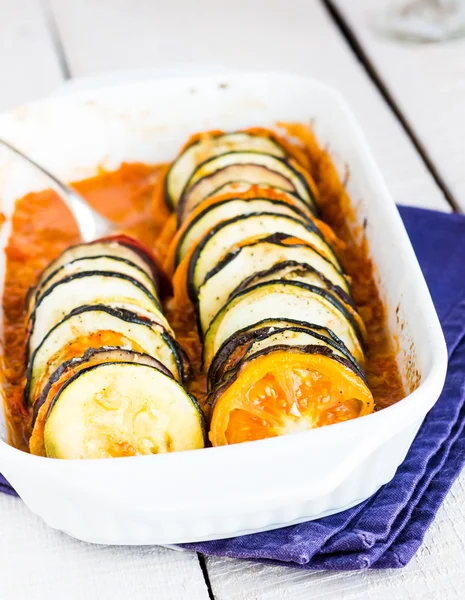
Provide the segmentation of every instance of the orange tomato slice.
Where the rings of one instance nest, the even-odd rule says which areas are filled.
[[[323,354],[301,352],[288,349],[261,355],[245,363],[229,381],[217,390],[214,402],[209,437],[213,446],[225,445],[295,433],[356,418],[374,412],[374,399],[365,382],[347,364]]]

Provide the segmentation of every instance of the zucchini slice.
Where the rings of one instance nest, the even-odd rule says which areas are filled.
[[[171,335],[158,324],[129,311],[117,309],[102,305],[78,307],[51,329],[31,356],[28,367],[25,394],[25,400],[28,405],[32,404],[53,372],[64,362],[76,357],[82,356],[89,347],[117,346],[145,353],[159,360],[177,379],[181,380],[189,375],[189,366],[185,354]]]
[[[296,240],[292,245],[285,243],[286,236],[277,235],[267,236],[234,249],[227,254],[207,275],[204,282],[199,288],[197,307],[200,330],[205,332],[213,318],[231,295],[242,284],[247,285],[258,273],[262,274],[285,262],[305,264],[312,267],[334,285],[339,287],[345,294],[350,294],[350,287],[343,273],[331,262],[310,244]]]
[[[64,383],[55,396],[48,411],[44,428],[44,443],[46,455],[50,457],[71,459],[100,458],[154,454],[203,448],[205,444],[205,430],[202,412],[193,397],[173,378],[155,367],[142,363],[111,362],[94,365],[79,371]]]
[[[308,324],[304,322],[290,319],[284,320],[265,319],[257,323],[237,331],[226,340],[217,351],[208,371],[207,380],[208,390],[211,391],[236,368],[240,362],[256,352],[258,348],[280,345],[288,345],[287,341],[280,342],[281,336],[287,339],[290,335],[292,340],[300,339],[301,334],[307,334],[312,341],[307,341],[306,345],[318,345],[319,342],[314,340],[320,340],[321,345],[327,345],[337,354],[341,354],[354,365],[363,377],[363,373],[344,343],[328,328],[312,323]]]
[[[265,192],[275,192],[285,196],[296,206],[302,211],[305,212],[310,211],[314,216],[318,216],[319,213],[317,205],[312,203],[310,204],[295,194],[277,186],[272,186],[260,185],[259,188]],[[230,181],[213,190],[205,199],[209,199],[213,197],[220,196],[227,194],[240,194],[249,192],[257,185],[243,181],[234,180],[236,181]]]
[[[375,409],[373,397],[365,382],[350,362],[331,351],[327,346],[311,346],[288,348],[273,347],[265,349],[242,363],[232,376],[212,394],[213,407],[209,437],[213,446],[232,444],[300,432],[327,425],[345,421],[369,414]]]
[[[132,306],[136,313],[138,308],[158,316],[163,314],[158,300],[141,283],[129,276],[120,273],[101,271],[78,273],[62,279],[49,287],[40,297],[29,318],[29,332],[27,346],[27,356],[29,357],[53,326],[74,309],[85,305],[100,304]]]
[[[289,203],[285,202],[281,200],[257,197],[244,199],[238,198],[229,198],[221,200],[207,206],[186,222],[187,227],[182,227],[182,233],[179,237],[176,250],[175,261],[175,267],[185,257],[190,249],[202,236],[219,223],[237,216],[263,212],[268,213],[288,215],[304,223],[307,223],[312,220],[303,212],[298,208]]]
[[[103,271],[111,273],[121,273],[131,277],[143,285],[158,301],[158,293],[153,280],[144,269],[127,259],[110,255],[95,256],[79,258],[74,260],[59,267],[46,278],[42,282],[29,297],[29,308],[34,300],[36,303],[46,290],[56,283],[65,278],[78,273],[88,272]]]
[[[241,284],[234,290],[233,295],[254,285],[270,281],[295,282],[299,282],[313,286],[319,287],[335,296],[344,307],[352,316],[360,331],[363,339],[366,339],[367,333],[365,325],[363,321],[358,313],[353,299],[340,288],[335,286],[318,271],[311,266],[290,261],[276,264],[271,269],[257,274]]]
[[[249,183],[279,187],[300,197],[310,206],[315,204],[315,193],[311,187],[307,173],[292,159],[284,159],[268,154],[256,152],[230,152],[212,158],[201,164],[193,174],[188,182],[178,203],[178,220],[182,223],[188,214],[216,188],[233,180],[241,180]]]
[[[245,279],[233,290],[232,295],[244,290],[256,284],[274,280],[285,281],[298,281],[323,288],[335,294],[344,303],[355,309],[354,300],[340,287],[335,285],[320,272],[309,264],[296,261],[282,261],[265,270],[253,274]]]
[[[271,281],[255,285],[232,297],[214,318],[205,334],[203,352],[204,369],[208,369],[216,353],[224,341],[236,331],[267,318],[280,319],[294,319],[309,323],[316,323],[333,331],[336,336],[342,340],[360,366],[364,364],[363,343],[363,335],[358,322],[336,296],[328,291],[302,282],[280,281]]]
[[[268,213],[252,213],[248,215],[240,215],[232,219],[220,223],[209,231],[196,246],[190,257],[187,278],[187,290],[190,300],[195,304],[198,290],[218,262],[233,246],[242,242],[246,239],[265,234],[279,233],[294,236],[305,242],[309,243],[334,265],[342,273],[342,268],[334,252],[313,222],[304,223],[293,217]]]
[[[55,270],[79,258],[88,258],[109,255],[113,257],[125,259],[133,263],[146,272],[149,278],[155,281],[158,289],[158,270],[153,258],[147,250],[136,239],[123,235],[118,235],[84,244],[75,245],[67,249],[46,267],[42,273],[37,285],[38,288]]]
[[[232,151],[258,151],[281,157],[286,157],[286,151],[279,145],[277,141],[267,136],[241,132],[235,132],[213,135],[204,135],[186,147],[170,167],[165,180],[165,195],[168,205],[172,210],[176,208],[179,199],[187,183],[198,166],[212,157]]]
[[[170,371],[159,361],[146,354],[118,347],[105,346],[100,348],[88,348],[82,356],[72,358],[60,364],[53,373],[49,376],[48,380],[33,405],[33,418],[32,422],[34,426],[40,410],[46,405],[46,412],[58,388],[68,379],[78,371],[89,366],[106,362],[135,362],[154,366],[166,374],[171,375]]]

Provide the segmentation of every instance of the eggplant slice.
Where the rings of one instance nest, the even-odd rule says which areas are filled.
[[[165,180],[165,195],[168,205],[171,210],[175,209],[187,183],[199,165],[211,158],[229,151],[258,151],[281,157],[286,157],[286,151],[273,139],[267,136],[241,132],[236,132],[212,135],[207,134],[186,147],[170,167]]]
[[[279,187],[297,195],[301,198],[310,206],[315,204],[314,193],[309,184],[301,167],[292,159],[284,159],[268,154],[257,152],[230,152],[209,159],[200,165],[189,180],[178,203],[178,219],[181,224],[189,213],[216,188],[232,180],[242,180],[249,183]]]
[[[28,367],[25,400],[28,405],[32,404],[53,372],[64,362],[76,357],[82,356],[89,347],[119,346],[148,354],[161,362],[177,379],[181,380],[189,375],[189,366],[186,356],[172,336],[157,323],[152,322],[126,310],[120,310],[101,305],[78,307],[51,329],[31,356]]]
[[[42,294],[29,318],[29,334],[27,346],[27,356],[30,357],[32,353],[42,341],[49,331],[55,325],[68,314],[80,306],[96,304],[103,304],[132,306],[135,313],[139,309],[152,313],[155,319],[164,319],[159,301],[147,288],[131,277],[120,273],[101,271],[78,273],[65,278],[52,285]]]
[[[118,456],[146,455],[203,448],[205,444],[205,431],[203,414],[194,398],[176,381],[169,375],[153,366],[136,362],[108,362],[90,366],[80,370],[64,383],[51,402],[44,425],[44,443],[46,455],[50,457],[74,459],[91,458],[108,458]]]
[[[175,266],[177,266],[195,243],[199,239],[220,222],[225,221],[240,215],[246,215],[252,213],[266,213],[281,214],[290,216],[304,223],[308,223],[312,221],[299,208],[280,200],[256,197],[248,199],[234,198],[225,199],[209,206],[195,216],[184,231],[178,242],[176,251]]]
[[[152,258],[137,241],[127,236],[114,236],[109,238],[94,241],[94,242],[76,245],[67,249],[56,259],[47,266],[42,273],[37,285],[38,288],[54,271],[63,266],[80,258],[87,258],[110,255],[115,258],[125,259],[136,265],[141,269],[145,271],[150,279],[155,281],[157,289],[159,288],[158,275],[157,268]]]
[[[228,379],[243,361],[248,360],[259,354],[265,349],[274,348],[290,349],[297,347],[322,346],[330,349],[333,354],[350,362],[361,378],[365,381],[365,377],[355,360],[341,340],[337,342],[330,336],[326,334],[327,329],[309,325],[304,327],[290,326],[274,329],[267,327],[255,331],[253,336],[232,336],[235,346],[233,352],[227,357],[223,356],[223,361],[219,370],[217,366],[213,385],[212,364],[209,370],[212,374],[209,386],[210,390]]]
[[[309,323],[317,323],[333,331],[336,336],[342,340],[359,365],[363,365],[364,360],[363,347],[363,335],[358,323],[351,312],[331,293],[318,287],[299,282],[269,281],[249,288],[232,297],[214,318],[205,334],[203,350],[204,369],[208,369],[216,353],[224,341],[238,330],[268,318],[278,319],[294,319]]]
[[[226,302],[235,290],[240,290],[241,286],[248,287],[253,279],[271,271],[279,264],[287,263],[292,264],[299,263],[314,268],[333,285],[342,291],[345,301],[350,303],[350,286],[344,274],[331,262],[311,245],[299,242],[291,244],[284,243],[287,237],[280,234],[265,236],[260,239],[238,247],[229,252],[207,275],[198,292],[197,307],[200,333],[205,332],[214,316]]]
[[[237,217],[220,223],[206,234],[197,245],[189,261],[187,291],[190,299],[195,304],[199,288],[205,281],[212,270],[218,262],[231,248],[247,239],[261,235],[277,233],[295,237],[312,245],[342,273],[342,268],[332,248],[326,241],[317,227],[313,222],[303,223],[293,217],[268,213],[250,213],[252,214]]]
[[[319,271],[309,264],[290,260],[277,263],[268,269],[253,274],[245,279],[235,288],[231,294],[232,296],[256,284],[274,280],[287,281],[298,281],[323,288],[337,295],[342,302],[355,309],[354,300],[340,287],[334,284]]]
[[[360,370],[359,366],[343,342],[329,329],[317,324],[304,322],[292,319],[278,320],[270,318],[258,322],[238,330],[225,340],[216,353],[208,371],[207,377],[208,391],[211,392],[225,376],[226,373],[230,373],[245,356],[249,356],[252,346],[268,339],[281,332],[304,332],[321,340],[331,347],[336,349],[340,352]]]
[[[64,278],[83,272],[91,273],[97,271],[103,271],[111,273],[119,273],[130,276],[146,288],[158,301],[158,293],[154,282],[152,278],[148,276],[147,271],[143,269],[135,263],[127,259],[110,255],[101,255],[99,256],[85,257],[76,259],[59,267],[48,276],[39,286],[35,288],[34,293],[29,295],[29,310],[32,310],[32,302],[37,302],[47,289]]]
[[[236,180],[232,181],[229,181],[211,191],[205,199],[209,199],[216,196],[221,196],[225,194],[240,194],[249,192],[256,185],[245,181]],[[303,213],[310,211],[314,216],[318,216],[319,212],[316,204],[310,204],[295,194],[283,188],[275,186],[260,185],[260,189],[286,195],[293,204],[299,208]]]
[[[374,401],[370,390],[353,363],[338,355],[329,347],[320,345],[296,346],[281,346],[268,347],[241,362],[233,374],[216,388],[210,399],[213,405],[209,437],[213,446],[243,442],[300,432],[322,426],[345,421],[371,413],[374,409]]]

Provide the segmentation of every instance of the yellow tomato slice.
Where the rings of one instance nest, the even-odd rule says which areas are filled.
[[[213,446],[217,446],[261,439],[303,431],[356,418],[374,412],[374,399],[366,384],[354,370],[344,363],[324,354],[302,352],[289,349],[261,355],[244,364],[226,385],[219,389],[214,402],[209,437]]]

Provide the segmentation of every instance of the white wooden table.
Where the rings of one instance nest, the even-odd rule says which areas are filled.
[[[391,0],[332,0],[328,3],[318,0],[234,0],[228,3],[217,0],[53,0],[0,0],[0,110],[51,93],[67,79],[113,70],[168,67],[181,63],[214,64],[246,69],[263,68],[292,71],[320,78],[341,90],[362,125],[393,196],[400,203],[451,211],[451,203],[465,208],[465,40],[442,45],[408,46],[381,39],[370,26],[371,15]],[[95,600],[203,600],[348,599],[388,600],[448,599],[465,597],[465,475],[454,486],[416,557],[405,570],[352,573],[308,572],[227,559],[210,558],[158,548],[99,547],[79,542],[48,528],[17,499],[0,494],[0,600],[38,599]],[[398,116],[408,125],[408,134]]]

